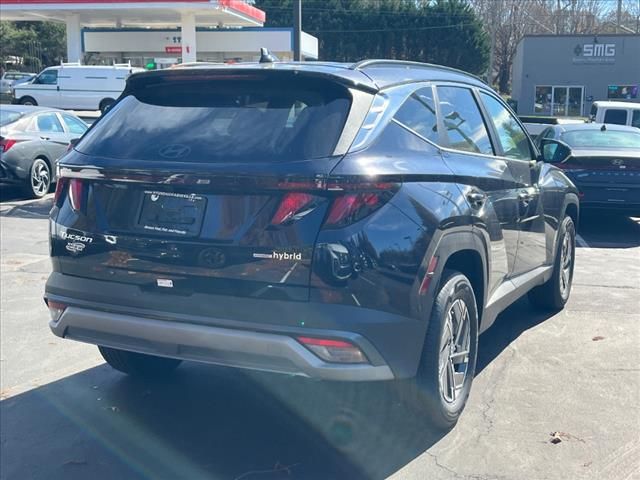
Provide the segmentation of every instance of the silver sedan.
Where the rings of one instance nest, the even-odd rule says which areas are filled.
[[[81,137],[89,126],[72,113],[50,108],[19,105],[0,105],[0,182],[16,184],[22,187],[26,195],[32,198],[40,198],[46,194],[55,180],[56,161],[66,152],[71,140]]]

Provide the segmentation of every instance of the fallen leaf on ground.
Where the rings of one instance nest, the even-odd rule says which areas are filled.
[[[599,341],[605,339],[605,337],[601,336],[594,336],[592,339],[592,341]]]

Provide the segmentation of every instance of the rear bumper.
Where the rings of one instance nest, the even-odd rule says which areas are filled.
[[[58,336],[125,350],[228,366],[275,372],[329,380],[358,381],[388,380],[394,378],[388,365],[352,364],[332,364],[321,360],[290,336],[158,320],[75,307],[68,307],[57,322],[50,322],[51,331]]]
[[[58,336],[94,344],[149,354],[235,367],[269,371],[329,380],[358,381],[389,380],[395,378],[406,378],[415,375],[420,358],[426,325],[415,320],[380,311],[343,305],[258,299],[198,294],[186,296],[146,292],[134,285],[81,278],[54,272],[47,282],[45,298],[69,305],[58,321],[49,323],[51,330]],[[298,342],[295,336],[311,336],[345,340],[359,347],[368,358],[369,364],[342,364],[325,362]]]

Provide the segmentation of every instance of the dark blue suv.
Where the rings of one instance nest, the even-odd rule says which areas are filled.
[[[575,235],[579,204],[575,188],[560,170],[538,160],[538,152],[515,115],[487,85],[472,76],[448,67],[373,59],[352,65],[328,63],[281,63],[199,66],[131,75],[120,99],[60,161],[60,175],[50,222],[53,269],[44,294],[52,316],[50,327],[57,336],[97,344],[109,365],[129,374],[162,373],[188,360],[339,381],[394,381],[424,403],[437,426],[452,426],[465,406],[476,366],[478,334],[487,329],[502,310],[528,292],[534,305],[560,310],[569,297],[573,272]]]

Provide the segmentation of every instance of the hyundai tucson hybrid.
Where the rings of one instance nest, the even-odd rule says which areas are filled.
[[[579,202],[576,189],[561,170],[538,160],[538,152],[515,115],[484,82],[454,69],[418,63],[372,60],[351,65],[328,63],[276,63],[182,68],[131,75],[121,97],[62,159],[50,223],[53,272],[47,281],[45,298],[51,313],[50,327],[56,335],[97,345],[108,364],[128,374],[161,374],[188,360],[337,381],[390,381],[424,405],[437,426],[452,427],[465,406],[476,366],[479,333],[487,329],[501,311],[527,292],[533,304],[549,309],[562,309],[570,295]]]

